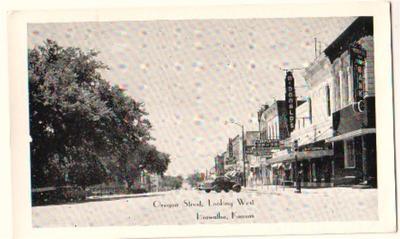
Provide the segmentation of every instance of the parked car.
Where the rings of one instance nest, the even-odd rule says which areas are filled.
[[[241,185],[239,184],[234,180],[228,177],[224,176],[220,176],[215,179],[216,180],[205,182],[203,187],[199,190],[203,190],[207,193],[214,191],[218,193],[222,191],[228,192],[231,190],[236,192],[240,192],[241,190]]]
[[[213,181],[214,180],[207,180],[205,181],[197,184],[199,185],[196,187],[196,189],[202,191],[203,189],[203,191],[210,187],[210,186]]]
[[[197,183],[197,185],[195,187],[196,190],[202,190],[204,187],[205,183],[203,182],[199,183]]]

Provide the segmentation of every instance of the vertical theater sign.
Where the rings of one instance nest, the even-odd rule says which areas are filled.
[[[287,120],[289,129],[289,133],[290,133],[295,129],[296,115],[296,104],[295,85],[293,75],[291,71],[287,71],[286,73],[285,84],[286,91],[285,95],[285,99],[287,106]]]
[[[359,44],[355,43],[350,45],[350,61],[352,66],[353,80],[354,91],[353,92],[353,99],[355,103],[353,106],[354,110],[358,112],[363,112],[365,109],[365,105],[363,99],[364,99],[364,95],[366,91],[365,78],[364,70],[365,66],[366,52]]]

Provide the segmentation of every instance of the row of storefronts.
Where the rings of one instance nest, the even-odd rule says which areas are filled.
[[[259,131],[246,132],[244,139],[239,136],[229,140],[227,150],[223,157],[218,161],[218,173],[223,174],[229,171],[246,172],[246,180],[250,186],[264,184],[278,184],[293,185],[300,172],[303,187],[325,187],[347,185],[358,185],[362,187],[377,186],[375,119],[374,61],[373,40],[373,21],[371,17],[359,17],[312,62],[304,71],[304,78],[308,86],[307,95],[302,99],[295,96],[295,83],[291,70],[286,71],[286,89],[285,100],[274,102],[271,106],[265,105],[258,111]]]

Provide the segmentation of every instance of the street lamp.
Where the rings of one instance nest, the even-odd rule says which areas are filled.
[[[293,145],[293,149],[295,156],[295,165],[296,173],[295,171],[296,183],[296,193],[301,193],[301,176],[303,175],[300,175],[299,170],[303,170],[301,169],[299,169],[298,162],[297,151],[298,153],[298,140],[294,140]]]
[[[245,162],[246,164],[246,158],[245,147],[246,147],[244,135],[244,127],[243,125],[233,121],[229,122],[239,126],[242,130],[242,147],[243,163],[243,186],[246,187],[246,167]]]

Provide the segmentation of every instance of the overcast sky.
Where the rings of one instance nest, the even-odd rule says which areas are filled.
[[[314,37],[318,38],[323,49],[333,41],[355,18],[299,18],[291,19],[202,20],[156,21],[104,22],[33,24],[28,25],[28,47],[33,48],[48,38],[57,41],[60,45],[79,47],[85,50],[92,49],[100,51],[99,59],[110,67],[109,71],[102,72],[103,78],[126,89],[127,94],[144,103],[153,127],[151,135],[157,139],[153,143],[160,150],[170,154],[172,161],[166,173],[172,175],[182,174],[186,175],[196,170],[202,171],[213,166],[215,155],[226,150],[228,139],[242,132],[239,126],[224,123],[232,119],[245,125],[245,130],[257,130],[257,111],[262,104],[270,104],[275,99],[284,99],[284,81],[285,73],[279,68],[293,68],[304,67],[310,64],[314,58]],[[301,71],[296,71],[294,75],[299,96],[305,96],[304,82]]]

